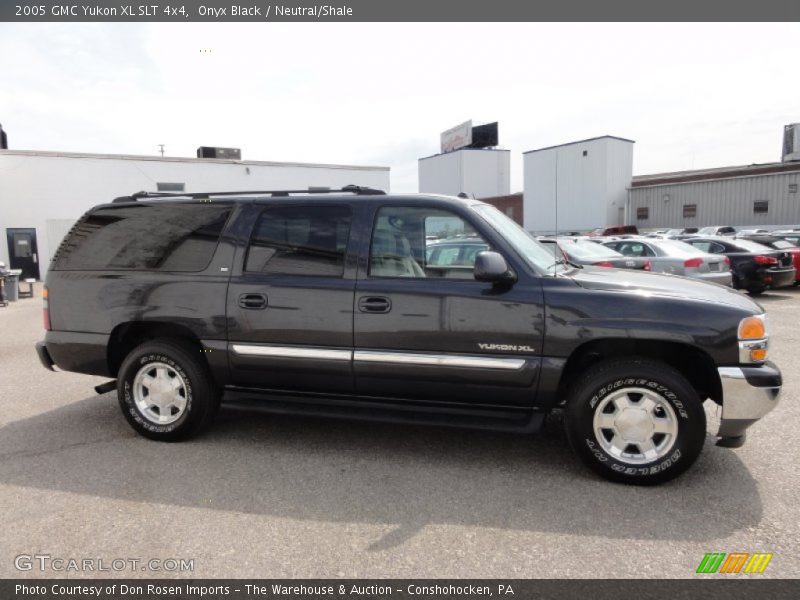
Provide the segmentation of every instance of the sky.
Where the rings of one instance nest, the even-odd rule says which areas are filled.
[[[511,150],[511,190],[522,190],[522,151],[608,134],[634,139],[634,174],[779,161],[783,126],[800,120],[800,78],[797,74],[799,24],[330,24],[326,23],[164,24],[4,24],[0,24],[0,119],[13,149],[156,155],[162,143],[168,156],[194,156],[199,145],[241,147],[243,159],[390,166],[393,192],[417,192],[417,159],[438,152],[440,132],[470,118],[476,123],[499,121],[500,147]]]

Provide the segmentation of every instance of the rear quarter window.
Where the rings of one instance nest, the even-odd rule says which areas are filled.
[[[138,204],[116,207],[107,207],[94,210],[82,217],[64,238],[53,260],[54,270],[156,270],[177,272],[201,271],[207,267],[216,249],[220,235],[231,212],[231,205],[179,204],[160,205]]]

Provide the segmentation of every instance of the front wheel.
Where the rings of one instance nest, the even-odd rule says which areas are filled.
[[[124,360],[118,375],[118,399],[125,418],[136,431],[149,438],[162,441],[177,441],[194,435],[209,423],[218,408],[220,395],[199,352],[190,345],[170,340],[146,342],[135,348]]]
[[[668,365],[648,359],[629,358],[606,360],[590,368],[573,386],[567,403],[565,425],[570,444],[584,463],[605,478],[617,482],[639,485],[651,485],[665,482],[681,474],[692,465],[701,452],[706,434],[706,419],[701,400],[695,390],[680,373]]]

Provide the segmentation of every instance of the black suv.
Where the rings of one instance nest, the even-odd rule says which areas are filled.
[[[548,411],[563,407],[568,440],[585,463],[610,480],[641,484],[664,482],[687,469],[699,455],[706,437],[705,400],[721,405],[720,445],[740,446],[747,428],[776,405],[781,386],[781,372],[767,360],[768,324],[761,306],[738,292],[689,279],[564,263],[496,208],[475,200],[431,195],[389,195],[353,186],[338,191],[159,195],[140,193],[91,209],[73,228],[58,249],[46,278],[45,340],[36,346],[43,365],[116,379],[95,389],[100,393],[116,388],[124,417],[141,435],[170,442],[195,434],[211,420],[221,400],[257,403],[274,411],[531,432],[540,428]],[[429,247],[441,248],[447,239],[481,245],[467,269],[461,260],[427,265]]]

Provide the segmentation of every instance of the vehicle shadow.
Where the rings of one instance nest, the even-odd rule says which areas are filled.
[[[648,489],[612,484],[598,478],[575,461],[556,418],[551,418],[543,435],[532,436],[272,415],[223,407],[212,429],[198,438],[181,444],[157,443],[138,436],[124,423],[113,394],[92,397],[3,427],[0,437],[0,483],[133,501],[268,515],[318,521],[392,524],[397,527],[368,549],[375,551],[400,545],[427,524],[439,523],[620,538],[702,540],[708,537],[721,538],[759,523],[763,508],[757,485],[735,453],[715,447],[710,438],[695,468],[673,482]],[[724,499],[725,511],[717,508]]]

